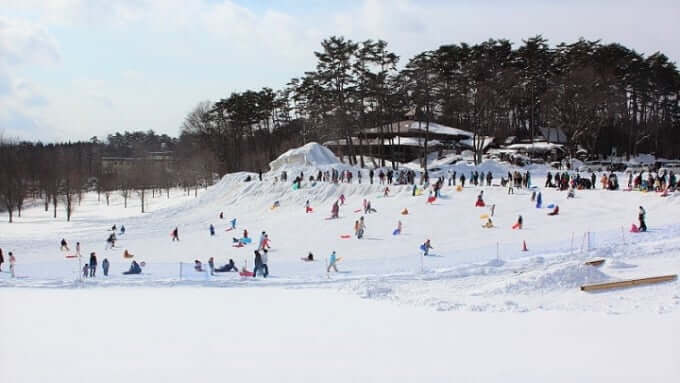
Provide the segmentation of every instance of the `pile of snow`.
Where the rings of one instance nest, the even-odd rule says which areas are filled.
[[[612,278],[595,268],[595,267],[580,264],[575,264],[561,265],[556,269],[544,272],[527,275],[516,281],[508,283],[505,287],[502,293],[529,293],[539,291],[545,291],[559,289],[570,289],[577,288],[585,284],[596,283],[605,281]]]
[[[310,167],[320,168],[333,166],[342,164],[338,158],[327,147],[315,142],[311,142],[301,147],[292,149],[284,153],[275,160],[269,163],[271,171],[280,171],[288,169],[296,169]]]

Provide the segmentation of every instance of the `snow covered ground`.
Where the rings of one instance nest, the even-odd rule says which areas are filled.
[[[13,225],[0,213],[0,248],[17,254],[16,278],[0,273],[0,360],[2,381],[83,381],[96,374],[98,381],[182,381],[232,376],[259,381],[365,380],[386,381],[447,381],[456,376],[481,381],[573,381],[577,379],[613,381],[670,380],[680,378],[680,282],[587,294],[578,289],[586,283],[678,273],[680,266],[680,192],[663,197],[656,193],[593,190],[577,192],[576,199],[566,199],[566,193],[540,187],[544,208],[536,208],[527,189],[511,195],[501,187],[444,187],[443,196],[430,206],[425,203],[428,193],[414,198],[409,186],[390,186],[390,197],[382,197],[384,186],[364,184],[303,183],[302,190],[291,190],[291,184],[274,183],[275,174],[265,174],[264,181],[243,182],[247,173],[229,174],[218,184],[194,196],[150,199],[150,212],[142,215],[135,199],[126,210],[115,195],[111,207],[88,193],[69,224],[37,206],[26,209]],[[232,248],[232,237],[240,237],[244,228],[256,242],[263,229],[270,235],[269,278],[241,278],[234,272],[212,277],[189,271],[194,260],[214,257],[218,266],[233,258],[239,268],[247,261],[251,270],[255,245]],[[83,255],[93,251],[112,262],[110,275],[79,281],[78,263],[58,250],[61,237],[73,248],[79,240]],[[290,152],[296,157],[278,161],[292,179],[299,171],[316,175],[315,155],[325,168],[335,166],[325,152],[314,149]],[[377,213],[365,215],[367,230],[364,240],[340,238],[351,233],[364,199],[370,199]],[[491,212],[473,205],[480,190],[488,206],[495,204],[494,229],[482,229],[480,216]],[[122,276],[130,263],[121,256],[125,248],[147,264],[140,276]],[[648,211],[648,233],[629,233],[641,204]],[[115,250],[103,250],[111,225],[127,227]],[[334,249],[342,259],[338,273],[326,273],[326,258]],[[327,220],[331,206],[342,193],[347,199],[338,220]],[[493,170],[496,181],[507,169],[490,161],[479,170]],[[432,240],[432,255],[424,258],[418,248],[427,238]],[[584,260],[605,258],[602,267],[583,266]],[[523,230],[510,229],[519,214],[525,219]],[[550,203],[560,206],[559,216],[547,216]],[[171,242],[169,233],[178,226],[181,242]],[[317,257],[315,262],[300,261],[310,250]],[[391,235],[399,220],[403,222],[403,234]],[[315,212],[306,215],[304,201],[309,200]],[[232,218],[237,218],[237,230],[226,231]],[[543,173],[536,170],[534,182],[541,186]],[[210,223],[218,228],[215,237],[208,233]]]

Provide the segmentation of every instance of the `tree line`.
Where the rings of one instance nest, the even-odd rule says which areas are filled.
[[[585,148],[594,156],[611,154],[613,147],[620,154],[632,155],[643,152],[665,157],[680,157],[680,75],[675,65],[663,53],[657,52],[647,57],[620,44],[583,40],[550,47],[546,38],[539,35],[525,40],[515,49],[508,40],[492,39],[473,45],[463,43],[446,45],[419,53],[399,69],[399,58],[383,40],[357,42],[335,35],[321,42],[321,50],[314,53],[317,59],[316,67],[276,91],[269,88],[237,92],[214,102],[202,102],[187,116],[181,134],[195,136],[202,147],[213,152],[218,160],[221,173],[244,169],[256,170],[263,167],[284,149],[314,140],[345,139],[349,163],[365,167],[364,153],[356,148],[366,140],[362,133],[367,128],[377,128],[382,139],[372,155],[385,159],[385,145],[393,135],[396,122],[407,118],[417,120],[429,133],[429,123],[435,122],[474,133],[473,145],[479,161],[483,150],[484,135],[501,139],[511,136],[532,140],[539,135],[539,128],[559,128],[566,134],[568,150]],[[428,151],[426,133],[423,155]]]
[[[145,211],[148,197],[157,197],[163,194],[169,199],[172,188],[182,187],[187,194],[193,192],[196,196],[198,187],[206,187],[214,182],[217,172],[212,154],[206,152],[189,136],[174,138],[149,131],[110,134],[104,142],[95,137],[87,142],[48,144],[18,141],[0,138],[0,211],[7,211],[11,223],[16,216],[20,216],[25,203],[41,201],[46,212],[51,210],[55,219],[62,208],[68,222],[81,203],[84,192],[93,191],[109,205],[111,196],[115,194],[123,198],[125,208],[130,197],[137,196],[141,202],[141,212]],[[172,160],[154,160],[150,154],[155,152],[170,153]],[[110,166],[104,166],[108,157]]]
[[[112,134],[102,141],[95,137],[87,142],[49,144],[0,140],[0,208],[9,211],[10,220],[21,212],[26,199],[42,200],[47,211],[51,204],[54,217],[62,204],[68,221],[86,190],[95,190],[108,201],[114,191],[122,196],[126,206],[129,196],[137,195],[144,205],[148,192],[153,196],[179,185],[188,193],[209,184],[225,173],[246,170],[266,170],[268,163],[285,150],[311,141],[345,140],[343,156],[353,165],[366,166],[365,155],[381,158],[381,167],[390,159],[386,145],[394,138],[397,121],[415,119],[426,131],[422,155],[425,170],[428,147],[430,123],[435,122],[472,132],[476,161],[481,160],[486,135],[502,139],[509,136],[534,140],[541,128],[559,128],[566,134],[568,151],[585,148],[593,155],[607,156],[615,148],[619,154],[653,153],[660,157],[675,158],[680,156],[680,75],[675,64],[659,51],[647,57],[622,45],[583,40],[551,46],[541,35],[528,38],[515,48],[508,40],[492,39],[473,45],[463,43],[446,45],[419,53],[400,66],[400,57],[388,49],[388,42],[369,40],[356,42],[337,35],[322,40],[315,68],[290,81],[281,89],[244,90],[215,101],[202,101],[184,118],[178,138],[147,132],[129,132]],[[102,166],[102,157],[138,157],[134,166],[109,169]],[[159,161],[144,160],[149,152],[172,152],[172,166],[159,166]],[[366,128],[377,128],[379,145],[364,153]]]

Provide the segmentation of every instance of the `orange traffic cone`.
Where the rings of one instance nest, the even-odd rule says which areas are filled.
[[[523,240],[523,246],[522,251],[526,251],[524,252],[528,251],[527,244],[526,246],[526,242],[527,241]]]

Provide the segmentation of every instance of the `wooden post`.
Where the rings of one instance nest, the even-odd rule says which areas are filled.
[[[636,286],[672,281],[677,279],[677,273],[672,275],[667,275],[637,279],[624,280],[620,281],[602,283],[596,284],[584,285],[580,287],[581,291],[593,291]]]

